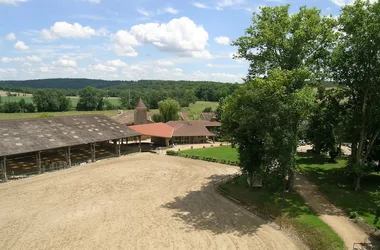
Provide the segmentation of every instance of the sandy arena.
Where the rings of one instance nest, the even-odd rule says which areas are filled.
[[[235,173],[238,169],[217,164],[161,155],[143,153],[100,161],[96,163],[11,182],[0,185],[1,200],[0,205],[0,249],[182,249],[298,249],[298,244],[282,232],[273,228],[243,209],[215,193],[210,183],[227,175]]]

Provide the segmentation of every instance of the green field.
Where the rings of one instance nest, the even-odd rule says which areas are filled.
[[[380,180],[380,175],[375,173],[363,178],[361,182],[361,189],[357,192],[354,191],[353,186],[353,179],[348,177],[344,172],[344,168],[347,160],[341,159],[336,163],[329,163],[327,157],[323,156],[314,156],[310,154],[303,153],[299,153],[298,163],[302,171],[318,186],[320,191],[325,194],[329,201],[346,211],[347,215],[351,215],[356,214],[364,219],[368,224],[380,228],[380,222],[375,223],[374,225],[376,209],[380,204],[376,204],[376,201],[380,203],[380,190],[379,186]]]
[[[104,114],[111,117],[117,114],[118,112],[117,110],[105,111],[77,111],[74,110],[66,112],[60,112],[38,113],[0,113],[0,120],[8,119],[12,119],[31,118],[40,117],[47,114],[50,116],[76,115],[85,114]],[[198,102],[194,104],[191,104],[190,108],[185,108],[196,114],[199,118],[199,115],[203,109],[201,107],[208,106],[217,106],[219,103],[211,102]],[[71,98],[73,106],[78,102],[79,98]],[[17,101],[23,97],[10,97]],[[118,102],[118,99],[108,99],[114,103]],[[25,100],[30,102],[32,97],[26,97]],[[8,97],[2,97],[2,101],[6,101]],[[153,112],[158,110],[149,110]]]
[[[17,102],[22,99],[24,99],[26,103],[32,103],[32,97],[30,96],[2,96],[1,99],[2,101]],[[114,106],[120,105],[119,99],[117,98],[111,97],[113,98],[104,98],[104,99],[109,101],[111,104],[116,105]],[[69,97],[71,101],[72,109],[76,109],[75,108],[79,100],[79,97]]]
[[[119,112],[116,110],[109,110],[105,111],[75,111],[59,112],[55,112],[35,113],[0,113],[0,120],[14,119],[35,118],[42,117],[63,116],[75,115],[96,114],[103,114],[110,117],[114,116]]]
[[[211,107],[214,112],[218,106],[218,102],[211,102],[199,101],[194,104],[190,104],[188,108],[186,107],[181,109],[182,111],[190,114],[193,113],[199,116],[205,108],[210,107]]]
[[[275,216],[278,223],[282,223],[301,238],[303,242],[307,244],[310,249],[344,249],[344,244],[337,234],[326,224],[307,206],[302,198],[298,193],[292,192],[285,193],[285,202],[282,202],[281,193],[271,192],[264,189],[252,189],[247,186],[246,176],[241,176],[237,179],[221,185],[221,188],[231,196],[247,205],[249,207],[255,206],[260,210]],[[220,160],[238,161],[238,154],[236,148],[226,147],[209,148],[203,149],[185,150],[178,153],[181,155],[194,155],[202,157],[209,157]]]

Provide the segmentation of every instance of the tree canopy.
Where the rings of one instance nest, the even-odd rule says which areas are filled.
[[[80,92],[80,98],[76,108],[79,111],[85,111],[102,110],[104,105],[102,93],[93,87],[89,86],[88,86]]]
[[[301,7],[299,11],[293,14],[289,13],[289,5],[284,6],[268,7],[261,7],[261,12],[253,14],[252,25],[246,29],[246,34],[232,43],[239,48],[234,57],[245,59],[250,62],[249,72],[246,79],[252,79],[259,76],[266,76],[269,70],[276,68],[283,70],[291,70],[307,68],[316,77],[322,78],[326,73],[330,53],[336,38],[335,32],[332,31],[337,22],[332,17],[322,16],[317,8],[311,8]]]
[[[178,120],[179,117],[178,112],[180,111],[180,107],[179,103],[175,100],[169,98],[158,103],[159,111],[162,117],[161,120],[163,117],[163,122],[173,121]]]

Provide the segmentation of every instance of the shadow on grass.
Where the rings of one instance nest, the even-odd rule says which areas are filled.
[[[196,230],[205,230],[213,232],[215,234],[232,233],[236,233],[240,235],[255,233],[264,222],[263,221],[254,219],[251,214],[238,206],[233,204],[215,192],[214,185],[219,181],[225,178],[225,175],[214,175],[208,178],[209,182],[196,191],[190,191],[185,197],[176,197],[172,202],[162,205],[165,209],[175,210],[174,217],[187,223],[191,227]]]
[[[373,174],[363,177],[361,183],[361,189],[355,193],[354,188],[354,179],[348,176],[345,172],[345,161],[341,159],[336,163],[331,163],[327,161],[323,164],[322,164],[324,156],[318,156],[307,153],[299,153],[297,161],[303,173],[307,175],[308,179],[318,186],[318,190],[322,192],[327,199],[336,206],[345,211],[347,215],[354,213],[361,217],[370,225],[379,227],[380,223],[379,222],[374,225],[374,221],[376,208],[376,201],[380,200],[380,191],[379,187],[380,179],[380,174]]]

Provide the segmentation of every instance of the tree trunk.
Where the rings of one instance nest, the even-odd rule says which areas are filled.
[[[250,188],[252,188],[253,180],[253,174],[251,173],[249,173],[247,179],[248,184]]]
[[[361,176],[357,176],[355,183],[355,191],[358,191],[360,188]]]

